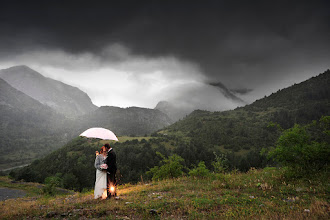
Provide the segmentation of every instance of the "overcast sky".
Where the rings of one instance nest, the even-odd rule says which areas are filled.
[[[24,64],[47,76],[77,87],[86,92],[97,106],[108,105],[124,107],[135,106],[154,108],[159,101],[164,100],[183,102],[211,110],[219,110],[235,108],[238,104],[226,98],[214,87],[208,84],[220,82],[230,89],[249,89],[253,91],[239,96],[248,103],[323,72],[330,67],[330,1],[313,0],[309,1],[296,0],[274,1],[224,1],[220,0],[208,1],[177,0],[95,1],[28,1],[2,0],[0,10],[0,69]]]

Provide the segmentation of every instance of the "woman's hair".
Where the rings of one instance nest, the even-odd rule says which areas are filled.
[[[107,150],[105,146],[102,146],[101,151],[100,149],[100,154],[101,154]]]

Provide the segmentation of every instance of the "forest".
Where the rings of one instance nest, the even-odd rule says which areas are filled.
[[[210,145],[198,144],[192,139],[184,143],[174,136],[141,138],[141,140],[135,139],[128,140],[122,143],[118,142],[111,144],[117,155],[118,170],[117,175],[119,184],[151,180],[153,176],[150,170],[161,165],[164,158],[170,157],[176,154],[180,159],[180,163],[182,166],[182,172],[186,175],[193,169],[202,162],[205,164],[205,168],[211,171],[215,171],[214,162],[220,162],[223,172],[228,172],[233,170],[246,171],[252,167],[256,168],[285,164],[280,158],[279,152],[272,152],[279,146],[282,136],[289,132],[294,128],[289,129],[281,131],[280,139],[274,144],[275,148],[269,148],[262,152],[250,151],[245,155],[238,155],[231,151],[227,153],[216,148],[210,148]],[[54,152],[40,160],[36,160],[29,166],[25,168],[11,172],[10,175],[17,180],[24,179],[22,180],[44,183],[47,178],[55,178],[59,186],[80,191],[94,187],[95,175],[94,161],[95,159],[95,151],[100,149],[103,141],[94,140],[78,137],[62,148]],[[308,156],[310,161],[304,164],[304,170],[314,164],[315,171],[326,169],[329,164],[330,152],[330,135],[329,131],[330,125],[330,116],[320,118],[322,119],[301,127],[303,131],[305,140],[303,144],[307,145],[307,150],[310,145],[317,146],[315,151],[309,150],[310,154]]]

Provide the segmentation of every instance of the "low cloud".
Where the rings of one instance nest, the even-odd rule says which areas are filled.
[[[216,89],[205,83],[208,79],[202,72],[200,68],[197,64],[176,58],[172,56],[151,58],[143,56],[133,55],[129,49],[119,44],[114,44],[105,48],[99,56],[91,53],[83,53],[76,55],[70,54],[60,50],[50,51],[41,50],[22,54],[9,61],[1,62],[0,67],[5,68],[20,64],[26,65],[39,72],[44,76],[55,79],[79,88],[88,94],[95,105],[102,106],[106,105],[113,106],[126,107],[135,106],[151,108],[155,107],[159,101],[165,100],[192,110],[197,109],[202,109],[215,111],[233,108],[238,105],[226,98]]]

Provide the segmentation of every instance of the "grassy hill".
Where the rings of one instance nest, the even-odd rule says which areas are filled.
[[[283,170],[274,168],[267,168],[262,170],[252,169],[246,173],[213,174],[205,178],[195,178],[187,176],[155,182],[139,183],[135,185],[128,184],[119,186],[117,199],[105,200],[93,200],[93,190],[71,195],[59,195],[52,197],[37,193],[41,189],[31,187],[27,189],[26,184],[12,183],[7,178],[0,178],[0,187],[23,188],[33,192],[28,197],[0,202],[0,219],[54,218],[80,219],[87,218],[110,219],[329,219],[329,189],[327,177],[319,175],[310,179],[288,181],[283,174]]]

